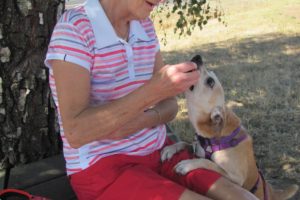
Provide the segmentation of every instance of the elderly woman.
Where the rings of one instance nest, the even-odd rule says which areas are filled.
[[[188,62],[172,65],[164,65],[162,59],[158,40],[152,23],[149,17],[150,13],[160,0],[87,0],[86,4],[65,12],[55,27],[48,50],[45,62],[49,70],[49,80],[53,97],[57,106],[66,167],[73,188],[80,200],[97,199],[110,200],[114,199],[118,200],[135,199],[139,200],[156,199],[163,199],[167,200],[180,199],[256,199],[251,194],[230,182],[215,172],[201,169],[195,170],[185,176],[177,175],[172,168],[181,160],[191,158],[187,152],[181,152],[169,161],[160,163],[160,150],[170,142],[166,137],[166,128],[163,124],[175,118],[177,111],[177,103],[174,97],[196,83],[199,77],[195,64]]]

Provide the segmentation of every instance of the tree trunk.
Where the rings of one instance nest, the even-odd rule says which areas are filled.
[[[0,142],[1,146],[0,153],[0,169],[25,163],[44,158],[61,152],[61,144],[55,110],[54,104],[50,96],[50,90],[48,84],[48,71],[45,67],[43,62],[51,34],[58,17],[62,12],[64,5],[64,0],[0,0]]]

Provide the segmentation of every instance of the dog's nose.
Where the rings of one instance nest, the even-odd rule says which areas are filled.
[[[191,60],[191,62],[193,62],[197,64],[197,67],[198,71],[203,64],[202,57],[199,55],[194,56]]]

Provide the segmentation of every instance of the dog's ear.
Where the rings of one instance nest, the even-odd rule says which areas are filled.
[[[197,64],[198,68],[203,65],[202,57],[199,55],[194,56],[191,60],[191,62],[193,62]]]
[[[211,120],[214,131],[219,132],[221,132],[222,128],[223,128],[224,124],[225,111],[223,107],[219,106],[218,106],[214,108],[211,113]]]

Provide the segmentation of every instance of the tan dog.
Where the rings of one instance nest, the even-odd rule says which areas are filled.
[[[235,183],[254,193],[260,200],[282,200],[290,198],[298,191],[298,185],[293,185],[284,190],[276,190],[272,189],[271,185],[266,182],[257,167],[253,149],[252,138],[241,125],[241,121],[230,109],[225,106],[224,92],[221,84],[213,72],[207,71],[202,65],[202,61],[201,56],[197,56],[192,59],[198,66],[201,76],[198,83],[190,88],[190,90],[185,92],[185,96],[187,100],[188,112],[189,118],[197,133],[198,141],[193,144],[195,154],[200,158],[182,161],[175,166],[175,171],[183,175],[194,169],[203,168],[216,171],[229,179]],[[162,152],[161,157],[162,161],[169,159],[177,152],[187,147],[188,143],[180,142],[173,145],[165,147]]]

